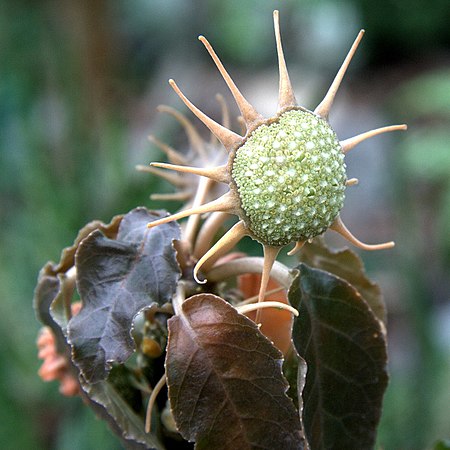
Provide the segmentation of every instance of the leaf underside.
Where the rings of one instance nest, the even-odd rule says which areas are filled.
[[[170,301],[175,290],[180,273],[171,241],[180,237],[179,226],[175,223],[165,224],[151,229],[147,227],[148,222],[158,219],[162,215],[155,212],[150,212],[143,208],[136,208],[123,217],[115,240],[105,237],[100,230],[93,231],[79,245],[75,258],[77,271],[77,288],[83,303],[80,313],[71,319],[68,326],[68,335],[72,348],[74,361],[86,381],[93,383],[105,379],[113,362],[122,363],[126,361],[134,350],[134,342],[131,336],[131,331],[134,317],[143,309],[154,304],[162,305]]]
[[[293,341],[298,352],[306,361],[308,368],[303,396],[304,401],[303,420],[307,439],[312,450],[334,448],[351,450],[372,449],[375,441],[377,425],[380,417],[383,394],[386,388],[388,379],[386,368],[387,360],[385,337],[382,330],[382,326],[360,294],[347,282],[327,272],[299,264],[299,274],[294,281],[289,293],[289,301],[299,312],[299,317],[294,320]]]
[[[169,338],[166,363],[169,397],[177,427],[185,439],[196,442],[196,449],[301,449],[305,447],[299,416],[292,402],[286,395],[287,383],[281,371],[282,355],[260,332],[254,322],[239,313],[230,305],[220,298],[211,294],[198,294],[183,302],[181,314],[168,320]]]
[[[144,432],[143,419],[134,412],[124,400],[112,383],[108,381],[102,381],[92,384],[81,380],[81,385],[86,395],[85,400],[98,416],[107,422],[111,428],[120,438],[125,448],[131,450],[139,450],[152,449],[163,450],[164,448],[157,438],[152,434]]]

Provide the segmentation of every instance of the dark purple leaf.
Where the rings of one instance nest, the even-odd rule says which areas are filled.
[[[381,411],[382,400],[388,379],[386,368],[387,360],[385,336],[383,331],[384,327],[357,291],[347,282],[325,271],[314,269],[302,264],[298,268],[300,272],[294,281],[289,292],[290,303],[300,312],[299,317],[294,320],[293,341],[298,352],[306,361],[308,368],[303,396],[304,401],[303,420],[307,438],[312,450],[336,448],[349,450],[372,449],[374,444]]]
[[[105,224],[98,220],[90,222],[81,229],[72,245],[63,249],[59,263],[48,262],[40,271],[33,299],[36,315],[39,321],[46,325],[51,327],[54,333],[58,334],[61,330],[55,328],[61,328],[65,335],[67,322],[70,318],[70,302],[74,292],[75,287],[73,283],[72,277],[67,277],[66,275],[74,265],[75,254],[80,242],[92,232],[97,229],[101,230],[107,237],[116,237],[118,228],[123,216],[115,216],[109,224]]]
[[[307,366],[305,360],[299,356],[294,346],[287,354],[283,365],[283,372],[289,384],[289,387],[287,393],[293,401],[295,406],[301,415],[303,410],[303,401],[302,394],[306,380]]]
[[[184,439],[196,442],[196,449],[241,449],[304,449],[304,443],[299,416],[291,400],[286,394],[288,385],[282,373],[282,355],[259,330],[253,321],[240,314],[224,300],[211,294],[199,294],[188,299],[183,303],[180,314],[171,318],[168,323],[169,333],[166,367],[170,402],[177,426]]]
[[[140,311],[154,304],[162,305],[170,301],[180,275],[172,243],[173,239],[179,239],[180,233],[178,224],[171,223],[148,229],[146,223],[161,217],[160,213],[150,212],[143,208],[138,208],[125,215],[121,222],[116,240],[108,239],[98,230],[93,232],[81,242],[76,255],[77,281],[78,291],[83,302],[83,307],[78,315],[72,318],[68,325],[69,339],[73,349],[73,359],[85,379],[92,383],[106,378],[113,362],[124,363],[134,351],[134,344],[131,334],[133,320]]]
[[[123,217],[121,214],[112,218],[111,222],[109,224],[105,224],[99,220],[95,220],[90,222],[80,229],[73,245],[63,249],[59,263],[51,265],[54,273],[66,273],[74,264],[75,254],[81,241],[89,235],[93,230],[100,230],[106,237],[115,238],[117,234],[118,228]]]
[[[159,450],[163,450],[164,448],[155,435],[144,431],[144,420],[131,409],[129,405],[120,394],[114,384],[108,381],[102,381],[92,384],[81,379],[81,385],[85,394],[85,400],[98,416],[107,422],[111,429],[119,436],[125,449],[136,450],[152,449]]]
[[[63,331],[50,312],[50,309],[53,302],[61,297],[61,288],[60,279],[56,276],[48,274],[49,265],[47,264],[41,271],[39,276],[38,283],[35,289],[33,301],[36,315],[38,320],[44,325],[51,329],[55,337],[57,350],[60,354],[65,354],[67,350],[67,344],[64,336],[65,328]]]
[[[360,293],[376,315],[382,322],[386,323],[386,311],[382,293],[378,285],[369,279],[365,271],[363,263],[357,254],[349,248],[339,249],[331,249],[327,247],[322,237],[319,237],[304,246],[300,255],[300,260],[309,266],[329,272],[349,282]]]

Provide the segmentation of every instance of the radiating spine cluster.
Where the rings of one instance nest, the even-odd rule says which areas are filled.
[[[274,11],[274,24],[279,70],[279,91],[278,112],[275,117],[266,119],[243,97],[209,43],[203,36],[198,37],[208,51],[237,103],[247,130],[245,136],[241,136],[211,119],[191,103],[184,95],[172,79],[169,83],[184,103],[210,130],[229,152],[229,160],[227,164],[211,168],[191,167],[178,163],[174,164],[152,163],[153,166],[199,175],[211,180],[229,185],[230,191],[211,202],[198,205],[149,224],[152,227],[188,216],[214,212],[236,214],[240,219],[219,241],[198,260],[193,274],[196,278],[201,267],[229,251],[243,236],[250,236],[262,243],[264,251],[264,265],[259,296],[259,301],[264,300],[266,288],[272,266],[281,248],[294,241],[296,246],[288,253],[293,254],[301,248],[307,239],[317,236],[329,228],[339,233],[356,246],[368,250],[386,249],[394,246],[393,242],[375,245],[363,244],[350,233],[338,215],[344,201],[344,186],[358,183],[356,179],[346,180],[343,155],[367,138],[386,132],[406,129],[406,125],[397,125],[376,129],[339,142],[328,122],[329,112],[343,77],[363,35],[363,29],[358,35],[323,100],[312,113],[298,106],[288,75],[281,42],[278,11]]]

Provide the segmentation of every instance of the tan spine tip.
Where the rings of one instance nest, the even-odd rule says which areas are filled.
[[[204,147],[204,143],[202,138],[193,125],[190,120],[185,117],[184,115],[174,108],[166,105],[160,105],[156,108],[158,112],[169,114],[177,120],[181,124],[185,131],[189,141],[189,143],[193,150],[197,152],[202,158],[206,158],[206,152]]]
[[[346,72],[351,61],[364,34],[365,30],[362,29],[358,34],[349,51],[324,98],[320,104],[316,108],[314,112],[323,118],[327,120],[331,108],[334,101],[335,96],[338,90]]]
[[[404,131],[408,129],[406,123],[401,125],[395,125],[387,126],[379,128],[362,133],[358,135],[342,141],[340,143],[343,152],[346,153],[350,151],[360,143],[366,140],[375,136],[389,132],[398,131]]]
[[[248,234],[248,231],[243,221],[239,221],[223,236],[217,241],[215,245],[202,256],[197,263],[194,269],[194,277],[197,282],[197,273],[203,266],[206,269],[210,268],[217,260],[219,258],[232,249],[242,238]]]
[[[150,199],[156,201],[185,201],[192,197],[192,192],[188,191],[179,191],[181,192],[162,194],[152,194],[150,195]]]
[[[299,252],[304,245],[305,243],[305,241],[299,241],[294,245],[296,246],[287,253],[288,256],[292,256]]]
[[[195,266],[193,270],[193,277],[196,283],[199,284],[205,284],[207,283],[207,279],[206,278],[202,280],[198,278],[198,273],[200,269]]]
[[[257,123],[261,122],[263,118],[245,98],[240,91],[227,71],[218,56],[209,42],[204,36],[200,35],[198,38],[203,44],[213,60],[223,79],[227,85],[234,98],[241,113],[248,127],[254,126]]]
[[[279,70],[279,91],[278,110],[281,111],[287,108],[292,107],[297,105],[293,89],[290,80],[286,64],[282,45],[279,21],[279,11],[276,9],[273,13],[274,27],[276,42]]]
[[[187,159],[180,153],[168,145],[164,143],[158,139],[153,135],[149,135],[147,139],[155,145],[166,154],[170,162],[177,164],[187,164]]]
[[[359,182],[360,181],[356,178],[350,178],[352,179],[348,179],[345,184],[347,186],[354,186],[358,184]]]
[[[298,310],[287,304],[276,301],[266,301],[261,303],[244,305],[237,307],[238,312],[242,314],[248,314],[249,312],[256,311],[266,308],[272,308],[289,311],[292,314],[297,317],[299,316]]]
[[[242,137],[219,124],[209,117],[195,106],[181,91],[173,79],[169,79],[169,83],[170,85],[179,97],[197,118],[203,122],[209,129],[222,143],[228,151],[230,151],[242,143]]]
[[[389,249],[395,246],[395,243],[392,241],[384,243],[378,244],[366,244],[357,239],[347,228],[342,221],[339,216],[335,221],[330,227],[330,229],[338,233],[351,243],[357,247],[369,251]]]
[[[192,208],[184,210],[172,215],[154,221],[147,224],[147,228],[152,228],[157,226],[163,224],[178,220],[192,215],[208,213],[216,211],[233,211],[236,207],[236,200],[230,191],[222,196],[208,203]]]
[[[187,173],[202,176],[210,179],[216,182],[221,182],[227,184],[230,182],[230,177],[226,166],[221,166],[210,168],[195,167],[180,165],[169,164],[167,163],[152,162],[150,165],[156,167],[171,170],[182,173]]]

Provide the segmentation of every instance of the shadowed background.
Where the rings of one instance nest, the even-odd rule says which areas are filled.
[[[147,139],[149,132],[182,150],[188,142],[174,119],[155,112],[160,102],[187,111],[166,83],[172,76],[189,98],[206,113],[219,120],[221,110],[214,97],[217,92],[225,94],[234,114],[238,113],[217,70],[197,38],[200,33],[207,36],[245,96],[266,117],[276,112],[278,78],[271,10],[278,8],[287,63],[299,104],[312,110],[322,98],[360,27],[367,31],[335,101],[329,120],[342,139],[390,123],[409,123],[409,132],[379,136],[353,150],[347,157],[349,177],[359,177],[360,186],[349,188],[342,217],[355,236],[372,243],[394,239],[398,245],[391,252],[361,253],[370,275],[382,285],[388,308],[391,383],[386,394],[378,441],[380,449],[430,449],[435,441],[449,435],[450,411],[450,227],[450,28],[448,24],[448,0],[348,0],[344,1],[192,0],[4,0],[0,5],[0,424],[1,448],[70,449],[121,448],[115,439],[79,400],[60,397],[56,383],[44,384],[36,374],[39,364],[34,343],[39,327],[30,304],[39,268],[49,259],[58,260],[61,248],[72,243],[80,226],[95,218],[108,222],[112,216],[140,205],[175,210],[177,205],[149,201],[151,192],[171,192],[171,187],[146,174],[136,172],[134,166],[165,158]],[[260,254],[249,239],[242,244],[247,251]],[[331,245],[342,246],[342,239],[330,235]],[[200,132],[208,139],[205,127],[192,117]]]

